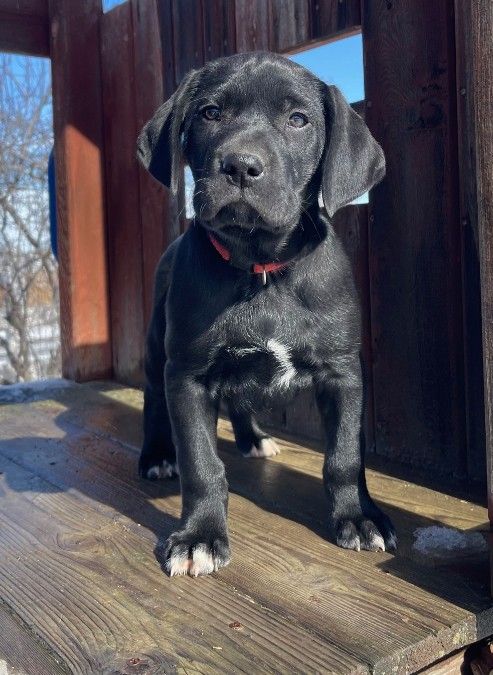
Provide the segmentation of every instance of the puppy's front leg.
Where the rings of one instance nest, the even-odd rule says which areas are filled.
[[[395,550],[397,542],[396,534],[389,518],[378,508],[369,495],[366,484],[364,464],[364,438],[362,430],[363,404],[363,385],[359,355],[355,355],[338,364],[331,364],[334,368],[321,374],[317,382],[317,400],[327,438],[327,443],[323,474],[324,484],[329,501],[329,519],[337,544],[342,547],[357,550]]]
[[[194,377],[171,362],[167,362],[165,370],[166,393],[178,460],[182,495],[182,511],[181,528],[169,537],[166,547],[166,568],[170,576],[186,574],[193,576],[210,573],[227,564],[230,559],[227,526],[227,510],[228,490],[224,466],[217,454],[217,403],[213,401],[205,386]]]

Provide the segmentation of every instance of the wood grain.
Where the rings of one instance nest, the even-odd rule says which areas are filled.
[[[124,382],[136,384],[142,381],[145,333],[143,307],[143,263],[139,179],[136,157],[136,147],[137,127],[132,15],[130,3],[125,3],[102,15],[101,23],[101,45],[106,184],[107,222],[108,235],[111,245],[108,252],[109,262],[109,290],[111,301],[111,324],[113,371],[115,378]]]
[[[458,212],[457,139],[453,39],[453,18],[448,1],[403,3],[374,0],[363,3],[363,34],[367,106],[366,121],[387,155],[387,177],[370,195],[369,241],[376,449],[380,454],[447,474],[464,475],[466,471],[462,295],[460,270],[461,238]]]
[[[202,6],[203,0],[172,0],[172,17],[175,71],[176,82],[179,83],[190,70],[202,66],[204,61],[204,47],[203,43],[204,37]]]
[[[162,43],[158,11],[156,3],[145,0],[131,0],[133,33],[133,49],[135,64],[135,84],[137,131],[150,119],[157,109],[174,90],[174,73],[172,56],[165,73],[163,69],[163,61],[167,53],[172,50],[165,35]],[[152,315],[154,275],[160,256],[178,233],[174,230],[173,219],[173,202],[167,189],[152,178],[146,170],[139,163],[138,172],[140,223],[142,238],[142,251],[144,322],[146,329]],[[165,3],[159,3],[163,11]]]
[[[234,0],[235,4],[236,28],[236,50],[238,53],[261,50],[270,50],[272,42],[272,19],[271,2],[264,0]]]
[[[472,3],[455,2],[456,61],[456,91],[458,126],[458,152],[461,237],[462,241],[461,257],[463,296],[463,317],[465,372],[465,389],[467,444],[467,470],[469,475],[484,484],[486,473],[484,388],[483,383],[483,360],[481,318],[481,296],[478,239],[478,219],[476,157],[476,132],[475,127],[473,50],[470,35]]]
[[[0,0],[0,51],[12,52],[32,56],[49,57],[50,51],[48,0]]]
[[[465,664],[465,650],[462,650],[457,653],[440,661],[425,669],[420,671],[420,675],[456,675],[463,672],[462,669]]]
[[[53,469],[53,483],[38,478],[18,464],[30,465],[32,445],[12,442],[19,452],[15,464],[3,457],[1,462],[3,497],[0,507],[0,534],[2,595],[15,612],[34,628],[73,672],[110,672],[127,667],[133,658],[149,664],[146,672],[167,672],[179,669],[210,673],[249,672],[254,662],[256,672],[317,672],[325,668],[333,672],[367,672],[343,651],[304,629],[293,618],[286,618],[212,577],[194,583],[185,578],[173,583],[163,575],[152,552],[156,540],[155,525],[164,535],[175,522],[174,518],[156,510],[156,491],[147,496],[135,481],[130,493],[125,481],[75,457],[75,464],[70,466],[63,436],[55,431],[55,438],[38,444],[36,451],[45,466]],[[122,447],[102,440],[103,456],[112,451],[119,454]],[[94,445],[94,439],[83,435],[77,452]],[[111,504],[123,507],[121,511],[115,510]],[[174,512],[180,507],[176,498]]]
[[[361,23],[361,3],[357,0],[311,0],[311,38],[322,40],[334,37],[343,33],[350,34],[359,30]]]
[[[58,657],[32,633],[28,626],[20,621],[19,617],[13,614],[11,610],[4,604],[0,602],[0,668],[6,664],[7,668],[6,675],[14,675],[26,673],[36,673],[36,675],[67,675],[69,672],[59,657]]]
[[[82,3],[74,3],[70,0],[50,0],[52,79],[56,169],[57,228],[59,260],[62,366],[64,376],[78,381],[92,379],[110,375],[112,369],[105,212],[104,191],[103,121],[99,29],[101,6],[99,0],[88,0]]]
[[[6,13],[21,17],[26,16],[33,16],[41,19],[48,20],[49,15],[48,4],[48,0],[0,0],[0,13]]]
[[[108,384],[69,388],[50,397],[19,406],[0,407],[0,423],[4,440],[0,442],[5,495],[0,505],[0,547],[43,546],[43,554],[33,551],[43,579],[61,583],[61,567],[68,578],[81,579],[89,603],[102,609],[101,620],[111,635],[105,663],[111,663],[122,643],[113,635],[120,630],[132,630],[136,640],[142,640],[135,622],[145,622],[146,636],[138,652],[155,654],[156,647],[176,635],[199,634],[215,615],[214,631],[205,630],[197,648],[177,637],[175,646],[159,648],[174,664],[177,654],[211,664],[200,650],[203,644],[223,646],[215,672],[227,672],[223,659],[241,657],[224,653],[224,643],[215,641],[214,631],[231,616],[245,627],[238,635],[249,639],[242,643],[243,656],[254,660],[260,671],[274,666],[274,672],[313,672],[324,669],[334,672],[413,672],[493,631],[487,586],[470,571],[478,562],[464,561],[461,570],[452,567],[435,569],[412,555],[412,533],[416,526],[440,523],[457,526],[460,530],[484,525],[487,511],[431,491],[371,473],[369,485],[388,511],[392,513],[400,534],[406,527],[403,550],[396,557],[387,554],[349,554],[326,541],[323,522],[324,498],[320,478],[321,455],[295,444],[282,443],[283,453],[275,461],[244,461],[232,445],[229,425],[220,425],[222,456],[226,463],[230,486],[230,524],[234,562],[216,577],[196,582],[183,579],[177,585],[162,578],[151,553],[155,540],[167,535],[181,509],[176,480],[158,485],[138,481],[135,477],[136,455],[131,444],[140,443],[142,393]],[[82,618],[75,629],[69,610],[63,621],[68,632],[77,630],[78,654],[67,646],[67,636],[62,641],[65,660],[87,659],[87,649],[101,665],[103,658],[96,628],[86,617],[82,604]],[[174,627],[162,636],[163,626],[149,627],[161,616],[159,608],[162,601],[168,608],[166,615]],[[7,584],[8,602],[17,612],[27,611]],[[179,605],[175,593],[182,595],[186,590],[188,611]],[[268,612],[269,620],[284,621],[268,629],[261,612]],[[152,603],[159,605],[152,619],[145,619]],[[43,623],[43,636],[55,630]],[[78,603],[78,581],[74,586],[74,602]],[[127,659],[133,644],[127,644],[123,653]],[[240,608],[236,603],[246,596],[250,599]],[[159,588],[158,596],[145,589]],[[256,617],[238,612],[256,611]],[[243,673],[243,657],[237,669]]]
[[[236,50],[235,13],[235,3],[231,0],[208,0],[202,5],[203,13],[203,22],[204,36],[203,40],[204,50],[204,60],[208,61],[223,56],[234,54]]]
[[[272,51],[280,52],[288,50],[292,50],[295,46],[305,43],[310,40],[312,36],[311,27],[311,15],[310,17],[311,5],[310,0],[272,0],[271,7],[272,34],[271,47]]]
[[[488,500],[490,524],[493,522],[493,122],[490,114],[493,107],[493,45],[490,39],[493,28],[493,5],[483,0],[471,7],[470,20],[466,27],[468,43],[471,57],[468,65],[473,74],[472,79],[474,108],[474,143],[476,155],[476,167],[478,218],[478,237],[481,281],[482,334],[483,350],[484,390]]]

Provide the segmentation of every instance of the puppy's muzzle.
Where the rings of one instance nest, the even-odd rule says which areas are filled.
[[[258,181],[264,176],[264,165],[260,157],[254,154],[240,153],[229,153],[221,160],[220,169],[221,173],[225,174],[229,182],[241,188],[251,186]]]

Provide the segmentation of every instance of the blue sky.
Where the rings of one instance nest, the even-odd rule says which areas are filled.
[[[350,102],[358,101],[364,99],[362,39],[360,34],[351,37],[332,42],[326,45],[310,49],[291,56],[294,61],[310,70],[321,79],[329,84],[334,84],[340,88],[343,93]]]

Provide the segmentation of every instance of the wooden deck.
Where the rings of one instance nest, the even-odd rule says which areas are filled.
[[[221,454],[226,464],[231,493],[229,519],[233,553],[231,566],[208,578],[166,578],[159,564],[159,542],[176,526],[180,509],[179,482],[147,483],[136,478],[136,460],[141,437],[142,393],[110,383],[48,388],[19,395],[22,401],[4,403],[0,409],[0,655],[14,672],[63,673],[411,673],[493,632],[493,610],[487,585],[488,563],[486,551],[444,558],[419,555],[413,548],[413,533],[420,527],[444,525],[464,531],[487,530],[487,511],[478,505],[369,470],[370,489],[395,520],[401,544],[397,555],[349,552],[338,549],[324,538],[324,497],[320,478],[322,458],[320,452],[281,440],[282,454],[271,460],[245,460],[236,452],[228,423],[220,422]]]

